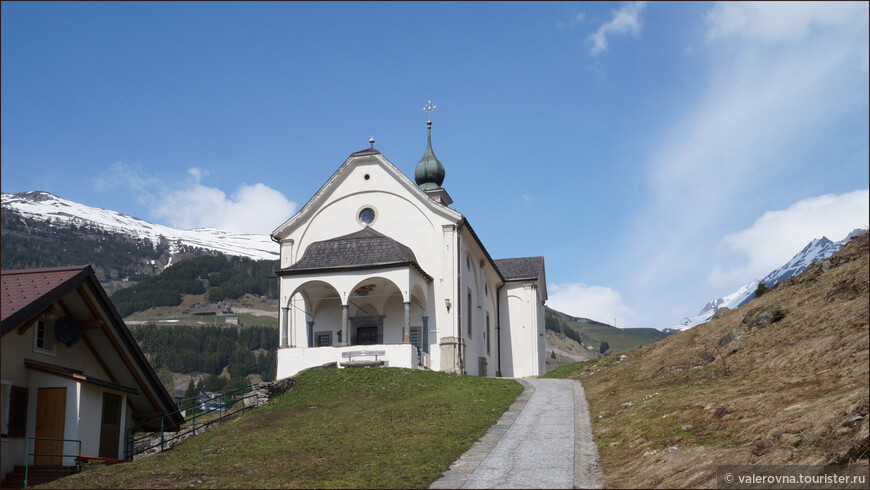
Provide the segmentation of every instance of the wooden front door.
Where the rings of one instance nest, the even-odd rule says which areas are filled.
[[[66,386],[57,388],[39,388],[37,394],[36,430],[34,435],[39,438],[64,439],[66,404]],[[62,465],[62,459],[59,455],[64,453],[64,441],[41,440],[37,439],[35,443],[34,453],[38,455],[34,457],[34,465]],[[39,455],[53,455],[51,456],[37,456]]]
[[[104,393],[102,406],[101,427],[99,453],[99,457],[118,458],[118,449],[120,437],[121,421],[121,407],[122,399],[120,396],[108,393]]]

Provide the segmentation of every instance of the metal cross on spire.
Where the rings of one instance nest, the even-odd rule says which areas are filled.
[[[423,109],[427,114],[427,127],[431,128],[431,113],[436,107],[436,106],[432,104],[431,100],[428,100],[427,105],[424,106]]]

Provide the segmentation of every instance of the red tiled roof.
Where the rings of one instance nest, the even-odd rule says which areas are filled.
[[[0,272],[0,321],[6,322],[11,316],[34,304],[86,270],[88,265],[80,266],[59,267],[36,269],[29,269]]]

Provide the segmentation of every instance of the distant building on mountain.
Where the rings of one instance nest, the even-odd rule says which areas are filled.
[[[464,215],[449,207],[453,202],[443,185],[445,169],[432,150],[430,121],[427,147],[415,170],[415,184],[373,147],[352,153],[300,211],[274,230],[271,238],[280,244],[280,344],[277,375],[279,379],[309,367],[330,363],[366,362],[484,376],[533,376],[545,373],[544,303],[547,299],[544,257],[493,259]]]

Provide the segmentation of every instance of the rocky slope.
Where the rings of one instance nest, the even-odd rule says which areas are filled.
[[[853,240],[827,261],[813,263],[802,274],[781,283],[761,297],[718,318],[630,353],[625,360],[611,355],[576,375],[584,384],[608,487],[715,487],[717,464],[757,465],[818,465],[830,462],[866,465],[868,450],[868,416],[870,409],[868,344],[870,340],[870,299],[868,295],[868,268],[870,264],[870,247],[867,234]]]

